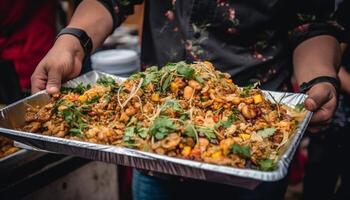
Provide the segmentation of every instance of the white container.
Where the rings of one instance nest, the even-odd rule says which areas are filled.
[[[140,71],[139,57],[136,51],[132,50],[122,49],[112,49],[110,50],[106,50],[100,51],[96,53],[91,56],[92,68],[95,70],[100,71],[111,74],[116,75],[127,77],[136,72]]]

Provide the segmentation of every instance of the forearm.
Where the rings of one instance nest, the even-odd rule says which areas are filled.
[[[99,2],[95,0],[85,0],[80,3],[75,12],[68,26],[69,27],[79,28],[85,30],[92,40],[93,44],[93,50],[100,46],[105,39],[112,30],[113,24],[113,20],[111,15],[105,7]]]
[[[318,76],[327,76],[336,77],[339,69],[341,58],[341,51],[340,46],[338,42],[334,37],[330,36],[322,35],[324,36],[318,36],[307,40],[298,45],[293,54],[293,60],[294,72],[296,80],[299,85],[304,82],[307,82]]]

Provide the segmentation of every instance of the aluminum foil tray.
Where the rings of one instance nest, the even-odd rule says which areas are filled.
[[[12,159],[12,158],[17,156],[20,155],[21,155],[27,152],[27,150],[23,149],[19,149],[19,150],[15,152],[4,157],[0,158],[0,165],[4,162],[6,162],[8,160]]]
[[[312,113],[308,112],[299,127],[286,145],[281,150],[277,168],[273,171],[265,172],[252,169],[242,169],[226,166],[222,166],[160,155],[127,148],[108,145],[104,145],[72,140],[39,134],[25,132],[16,130],[20,126],[24,125],[24,117],[26,108],[30,105],[45,105],[50,99],[49,95],[43,91],[8,106],[0,110],[0,133],[12,139],[33,147],[33,149],[40,149],[46,151],[83,157],[89,159],[118,164],[161,173],[180,176],[232,185],[251,189],[256,187],[262,181],[276,181],[281,179],[286,176],[288,169],[290,163],[311,117]],[[271,94],[276,100],[291,106],[293,106],[304,101],[307,95],[302,94],[298,94],[264,91],[266,97],[271,99]],[[80,83],[88,84],[95,83],[99,77],[107,75],[123,82],[123,78],[121,78],[100,72],[93,71],[67,82],[65,86],[73,87]]]

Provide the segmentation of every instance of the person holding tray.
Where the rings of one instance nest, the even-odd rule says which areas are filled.
[[[334,6],[334,1],[284,1],[248,0],[244,1],[228,0],[196,0],[192,1],[180,0],[145,1],[145,11],[142,44],[141,60],[144,68],[153,65],[162,66],[168,62],[209,60],[222,71],[231,74],[235,83],[241,86],[260,81],[262,89],[288,91],[290,87],[290,75],[294,75],[303,92],[307,92],[309,96],[305,102],[305,108],[314,112],[310,127],[311,131],[317,131],[331,119],[337,104],[337,94],[340,84],[337,75],[340,63],[341,53],[339,43],[343,37],[342,27],[328,17]],[[79,75],[84,57],[88,55],[103,43],[104,39],[132,12],[133,5],[143,2],[139,0],[125,0],[121,1],[105,0],[85,0],[79,4],[69,25],[60,32],[54,45],[37,67],[32,77],[32,93],[45,89],[51,94],[58,93],[62,82],[73,78]],[[135,170],[133,182],[133,199],[209,199],[221,197],[236,199],[283,199],[284,192],[286,187],[286,179],[276,182],[262,183],[253,191],[235,187],[186,179],[160,174],[151,174]]]

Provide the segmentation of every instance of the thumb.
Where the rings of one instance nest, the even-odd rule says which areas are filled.
[[[62,71],[55,67],[51,67],[48,72],[48,77],[46,89],[49,94],[53,94],[61,92],[60,91],[61,84],[62,78]]]
[[[325,88],[324,88],[322,84],[316,84],[315,86],[311,88],[307,94],[308,94],[308,98],[305,101],[304,105],[307,110],[314,111],[318,110],[321,107],[331,99],[331,95],[330,90],[328,90]]]

